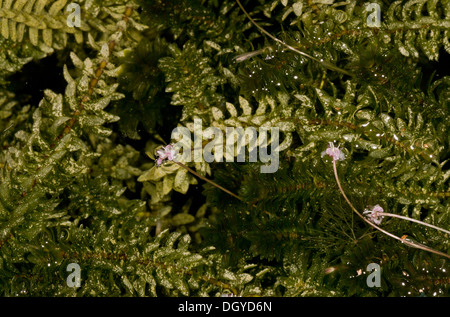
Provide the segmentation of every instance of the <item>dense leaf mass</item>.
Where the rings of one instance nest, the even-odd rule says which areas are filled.
[[[68,23],[77,13],[68,0],[0,0],[0,296],[13,296],[303,296],[449,296],[450,163],[450,73],[450,0],[352,1],[274,0],[195,0],[78,0],[80,26]],[[264,129],[279,128],[278,167],[274,173],[260,173],[266,162],[250,160],[250,140],[243,140],[244,152],[214,150],[214,162],[202,157],[175,163],[171,159],[157,167],[156,155],[164,145],[180,141],[171,133],[176,126],[191,135],[182,141],[194,151],[211,149],[205,130],[223,133],[223,147],[237,146],[239,141],[226,135],[228,128],[255,128],[260,134]],[[374,228],[356,214],[377,206],[386,212],[379,226],[400,238],[400,242]],[[69,284],[67,266],[73,262],[80,266],[80,285]],[[371,262],[381,266],[379,286],[368,283]],[[260,155],[264,141],[276,144],[274,132],[254,141]],[[325,153],[330,144],[339,151],[337,162]],[[233,197],[204,178],[234,193]],[[197,138],[199,119],[204,137]],[[44,76],[50,86],[41,88]],[[422,223],[448,230],[443,232]]]

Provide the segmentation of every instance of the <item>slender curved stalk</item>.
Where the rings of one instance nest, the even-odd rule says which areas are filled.
[[[269,52],[273,51],[272,50],[270,47],[266,47],[255,51],[249,52],[244,53],[234,57],[235,62],[239,63],[244,61],[248,59],[257,55]]]
[[[230,191],[212,181],[202,176],[187,166],[182,163],[181,163],[174,160],[172,161],[174,162],[194,175],[207,182],[225,192],[241,201],[243,201],[243,199]]]
[[[330,69],[331,70],[337,71],[342,73],[353,77],[353,74],[328,62],[323,60],[324,59],[319,59],[312,56],[293,47],[279,39],[274,36],[267,31],[254,21],[242,5],[239,0],[236,0],[239,6],[247,17],[251,22],[253,24],[263,33],[278,43],[295,52],[310,59],[319,63],[326,68]]]
[[[400,241],[408,246],[420,249],[433,253],[449,258],[450,258],[450,255],[444,253],[433,249],[421,244],[418,244],[399,237],[379,227],[367,219],[360,213],[358,211],[353,205],[348,198],[343,190],[338,177],[337,169],[336,164],[336,160],[333,159],[333,169],[335,176],[336,181],[339,189],[344,198],[354,212],[367,223],[376,229],[391,237]],[[380,212],[376,214],[381,214]]]
[[[440,231],[450,234],[450,231],[444,229],[418,220],[404,216],[399,215],[390,213],[381,212],[377,212],[376,214],[382,216],[393,217],[409,221],[421,224]]]

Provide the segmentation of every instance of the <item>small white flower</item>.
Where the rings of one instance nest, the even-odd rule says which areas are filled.
[[[329,142],[329,145],[328,145],[326,150],[321,153],[321,157],[322,157],[326,154],[333,158],[333,161],[343,160],[345,159],[345,155],[344,154],[340,149],[339,147],[335,147],[333,142]]]
[[[378,215],[378,212],[384,212],[383,208],[377,204],[377,205],[374,206],[372,210],[366,209],[363,213],[363,214],[367,214],[369,220],[378,225],[381,224],[383,217],[383,216]]]
[[[174,158],[176,154],[176,152],[173,147],[174,146],[170,144],[165,147],[162,148],[157,151],[158,158],[156,161],[157,166],[159,167],[163,161],[167,159],[168,160],[172,161]]]

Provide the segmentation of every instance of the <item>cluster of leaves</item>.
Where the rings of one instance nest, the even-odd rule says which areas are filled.
[[[219,164],[213,170],[216,182],[241,194],[247,204],[222,205],[226,194],[214,191],[218,198],[211,198],[211,191],[204,194],[220,212],[212,217],[213,228],[206,233],[211,244],[217,246],[235,262],[243,257],[283,261],[285,256],[302,254],[313,244],[317,252],[324,254],[323,262],[347,264],[347,256],[364,245],[363,250],[380,248],[389,254],[403,252],[401,247],[370,231],[359,231],[363,224],[354,219],[348,206],[337,207],[335,202],[340,196],[336,186],[330,160],[321,159],[320,154],[329,142],[341,143],[346,149],[347,160],[338,167],[346,190],[361,210],[377,203],[382,204],[386,210],[448,228],[448,169],[445,162],[448,157],[448,124],[444,118],[448,118],[447,78],[422,78],[421,67],[425,60],[435,60],[441,46],[447,49],[445,28],[448,18],[444,3],[430,3],[426,8],[430,18],[422,18],[425,2],[409,2],[400,8],[399,2],[384,8],[388,15],[381,28],[373,29],[366,26],[367,12],[363,6],[353,2],[344,7],[321,5],[305,6],[302,12],[297,1],[291,8],[282,0],[284,7],[278,14],[276,8],[279,0],[254,8],[252,14],[255,18],[259,12],[282,23],[292,11],[297,16],[277,36],[289,44],[317,58],[322,58],[350,72],[351,78],[323,69],[320,64],[298,55],[280,44],[254,41],[256,47],[249,47],[254,53],[238,56],[239,66],[218,63],[218,69],[235,69],[230,77],[223,71],[230,87],[239,90],[246,98],[239,97],[240,111],[229,103],[208,109],[189,109],[190,102],[185,100],[183,111],[189,111],[224,131],[226,126],[277,126],[286,133],[285,160],[297,162],[283,166],[273,177],[253,172],[248,177],[245,169],[233,170],[228,166],[221,178]],[[442,250],[448,250],[448,241],[441,235],[393,221],[385,226],[402,236],[407,231],[413,238]],[[415,251],[410,250],[385,273],[393,279],[407,265]],[[384,294],[410,295],[400,283],[386,282]],[[417,28],[426,23],[438,39],[429,43],[416,32]],[[378,256],[353,259],[354,272],[361,270]],[[408,54],[398,39],[409,38],[409,43],[419,54]],[[177,80],[182,83],[181,68],[176,66],[165,71],[177,75]],[[445,267],[438,258],[432,258],[436,268],[444,269],[439,273],[444,278]],[[362,282],[358,290],[353,289],[346,294],[364,294],[367,290]],[[174,98],[189,92],[180,85],[173,93]],[[345,229],[333,227],[337,218],[339,223],[355,224]],[[434,294],[441,287],[427,289],[427,295]],[[331,261],[330,255],[330,245],[335,252]],[[412,283],[408,288],[423,289]],[[236,174],[236,181],[232,182],[230,174]],[[348,276],[336,285],[350,280]],[[248,39],[259,39],[251,34]]]
[[[449,228],[449,202],[449,76],[423,73],[424,67],[448,56],[449,2],[441,0],[378,2],[383,13],[381,27],[373,28],[366,24],[369,12],[362,1],[309,1],[303,0],[241,1],[254,20],[288,45],[313,57],[309,58],[263,36],[234,1],[140,0],[80,1],[83,26],[77,29],[66,26],[68,0],[0,2],[0,282],[0,294],[10,296],[219,296],[225,293],[243,296],[449,296],[445,280],[448,263],[440,256],[409,248],[370,228],[348,207],[337,186],[330,157],[320,155],[329,142],[340,143],[347,159],[338,163],[337,171],[348,197],[360,211],[378,203],[387,211]],[[153,161],[156,148],[169,141],[171,129],[184,126],[191,134],[196,132],[195,119],[201,119],[204,128],[214,127],[225,133],[228,127],[280,128],[280,168],[273,174],[260,173],[260,163],[231,163],[185,162],[191,169],[239,195],[242,200],[232,198],[215,187],[204,185],[179,165],[171,163],[158,168]],[[9,75],[18,73],[26,63],[42,59],[57,51],[61,52],[61,71],[67,84],[63,94],[46,89],[40,104],[25,104],[12,92]],[[385,218],[382,228],[448,253],[448,236],[407,222]],[[368,263],[379,263],[382,268],[382,288],[367,288],[366,280]],[[67,264],[78,263],[82,270],[82,286],[76,289],[66,286]]]

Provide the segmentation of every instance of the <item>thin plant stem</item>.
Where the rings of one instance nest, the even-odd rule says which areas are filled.
[[[297,49],[277,38],[271,34],[254,21],[242,5],[239,0],[236,0],[239,6],[247,17],[251,22],[253,24],[263,33],[278,43],[295,52],[310,59],[319,63],[323,66],[331,70],[337,71],[347,75],[353,77],[353,74],[352,74],[347,71],[332,64],[321,59],[318,59],[308,54]]]
[[[225,192],[241,201],[243,201],[243,199],[230,191],[221,186],[214,182],[202,176],[187,166],[180,162],[174,161],[173,159],[173,163],[174,162],[194,175],[207,182]]]
[[[336,181],[339,189],[344,198],[354,212],[362,219],[371,226],[389,236],[395,239],[400,241],[408,246],[424,250],[433,253],[449,258],[450,258],[450,255],[444,253],[433,249],[421,244],[418,244],[399,237],[379,227],[367,219],[360,213],[358,211],[353,205],[348,198],[343,190],[341,185],[339,179],[337,171],[336,161],[337,160],[333,159],[333,169],[335,176]]]
[[[444,229],[418,220],[404,216],[399,215],[390,213],[381,212],[377,212],[376,214],[382,216],[393,217],[406,220],[409,221],[421,224],[440,231],[450,234],[450,231]]]

